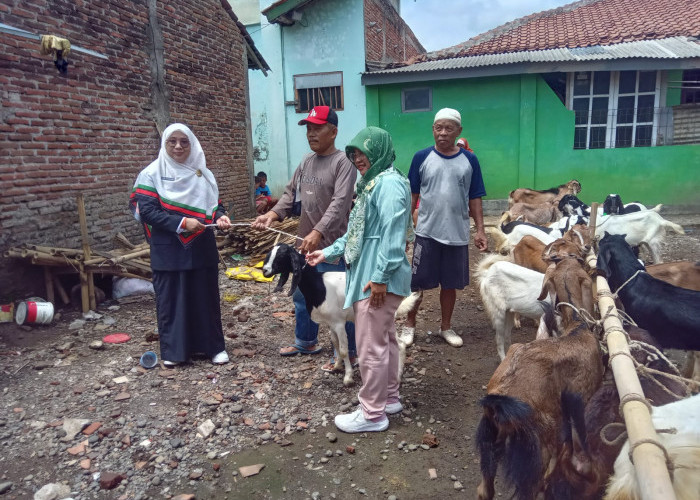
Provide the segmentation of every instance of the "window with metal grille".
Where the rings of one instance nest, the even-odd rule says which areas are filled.
[[[656,145],[656,129],[658,125],[660,73],[656,71],[631,71],[611,72],[577,72],[570,74],[568,88],[569,106],[575,113],[574,149],[612,148],[650,146]]]
[[[325,105],[329,106],[335,110],[343,110],[343,81],[342,72],[331,72],[325,73],[294,75],[294,84],[296,112],[301,113],[307,113],[315,106]]]
[[[681,101],[680,99],[680,104],[700,103],[700,69],[695,69],[691,70],[684,70],[682,74]]]

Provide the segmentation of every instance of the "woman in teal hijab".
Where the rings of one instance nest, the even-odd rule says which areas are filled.
[[[413,229],[410,214],[410,186],[404,175],[393,167],[395,155],[390,134],[379,127],[366,127],[345,148],[346,154],[362,176],[356,186],[357,199],[349,220],[348,231],[330,246],[309,254],[307,260],[312,266],[324,261],[334,261],[344,255],[347,264],[345,308],[353,307],[355,316],[356,338],[360,368],[363,384],[359,392],[360,405],[354,413],[335,416],[335,425],[345,432],[361,432],[382,431],[388,428],[387,414],[399,413],[403,409],[399,399],[399,351],[394,322],[394,314],[403,298],[410,294],[411,269],[405,253],[406,242],[413,239]]]

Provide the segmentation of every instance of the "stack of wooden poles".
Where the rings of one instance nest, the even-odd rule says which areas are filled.
[[[90,247],[83,196],[79,193],[77,203],[83,248],[77,249],[37,245],[26,243],[18,247],[13,247],[4,252],[4,257],[24,259],[35,265],[43,266],[45,280],[47,300],[55,304],[56,292],[64,304],[70,303],[70,297],[56,276],[62,274],[79,274],[81,287],[81,302],[83,312],[96,309],[93,274],[97,273],[132,278],[151,279],[150,248],[146,242],[137,245],[133,244],[119,232],[114,238],[117,249],[107,252],[94,250]],[[238,254],[246,258],[250,262],[256,262],[263,258],[276,243],[281,242],[293,244],[298,227],[298,218],[289,218],[273,228],[289,235],[284,235],[279,232],[264,230],[253,230],[250,226],[254,219],[236,220],[233,227],[217,235],[217,246],[222,264],[227,267],[222,258],[227,255]]]

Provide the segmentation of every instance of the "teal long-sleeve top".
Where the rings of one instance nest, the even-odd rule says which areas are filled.
[[[395,172],[381,177],[370,193],[365,213],[365,226],[362,248],[359,258],[346,270],[346,296],[344,308],[351,307],[354,302],[369,298],[370,290],[363,292],[363,288],[370,281],[387,285],[387,292],[402,296],[410,295],[411,269],[405,252],[407,231],[410,215],[410,189],[408,183],[400,174]],[[343,256],[348,236],[347,232],[323,251],[326,261],[332,262]]]

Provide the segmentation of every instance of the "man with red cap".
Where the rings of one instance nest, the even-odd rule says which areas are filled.
[[[334,147],[338,131],[338,116],[330,106],[316,106],[297,124],[306,126],[306,137],[312,152],[305,155],[276,205],[268,212],[256,218],[252,226],[257,229],[264,229],[275,221],[281,221],[291,214],[295,201],[301,201],[301,208],[298,234],[303,240],[297,240],[297,247],[303,254],[327,247],[346,232],[356,177],[356,170],[343,151]],[[318,345],[318,325],[311,320],[302,293],[297,289],[293,296],[296,321],[294,343],[281,349],[279,355],[316,354],[322,350]],[[354,323],[347,323],[348,345],[351,362],[356,359]],[[338,264],[323,263],[315,267],[316,272],[345,271],[345,264],[342,258]],[[332,371],[332,365],[327,363],[322,369]]]

